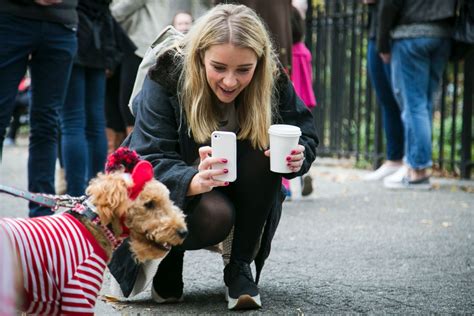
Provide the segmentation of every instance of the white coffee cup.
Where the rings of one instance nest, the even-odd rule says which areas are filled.
[[[286,157],[290,155],[292,150],[296,149],[298,144],[299,138],[301,135],[301,131],[299,127],[291,125],[281,124],[274,124],[276,125],[271,125],[268,131],[270,136],[270,170],[277,173],[292,173],[291,169],[288,167]]]

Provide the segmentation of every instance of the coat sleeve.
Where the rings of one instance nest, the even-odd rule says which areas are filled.
[[[127,19],[127,18],[146,4],[149,0],[120,0],[122,1],[117,1],[112,4],[111,5],[111,10],[112,14],[116,20],[120,23]]]
[[[377,19],[378,19],[377,30],[376,34],[377,34],[376,42],[377,46],[377,50],[381,53],[390,53],[390,33],[396,24],[400,14],[403,4],[403,0],[382,0],[378,6]]]
[[[294,125],[300,127],[302,134],[298,142],[305,147],[305,159],[301,169],[296,173],[285,174],[285,178],[290,179],[307,173],[316,157],[316,149],[319,143],[319,139],[317,135],[314,119],[312,114],[297,95],[291,82],[285,73],[282,72],[277,82],[277,89],[279,93],[279,101],[278,106],[279,116],[277,119],[276,123]]]
[[[142,158],[147,160],[153,165],[155,177],[160,181],[167,186],[170,191],[170,198],[182,209],[186,201],[186,196],[189,184],[191,180],[198,171],[192,166],[187,165],[181,155],[178,130],[180,119],[176,113],[179,113],[172,104],[172,96],[164,90],[164,88],[154,81],[146,77],[141,91],[134,100],[134,109],[136,112],[136,119],[133,131],[127,139],[124,144],[137,152]]]

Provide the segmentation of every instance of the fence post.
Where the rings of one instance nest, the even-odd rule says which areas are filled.
[[[472,120],[474,100],[474,75],[472,70],[474,69],[474,52],[472,52],[465,58],[464,67],[464,86],[463,105],[462,122],[461,145],[461,178],[470,180],[472,164],[473,165],[471,152],[472,140]]]
[[[312,28],[313,22],[313,9],[314,11],[313,5],[313,1],[308,1],[308,8],[307,8],[305,20],[306,24],[305,26],[306,30],[305,39],[305,43],[308,48],[312,48],[313,46],[313,26]]]

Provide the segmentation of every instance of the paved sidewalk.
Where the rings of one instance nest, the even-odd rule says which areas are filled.
[[[315,191],[311,197],[303,200],[285,202],[283,216],[273,244],[272,252],[263,271],[260,286],[263,306],[262,310],[246,312],[253,315],[341,313],[371,313],[382,314],[474,313],[474,182],[443,179],[432,179],[436,189],[426,192],[388,191],[379,183],[369,183],[359,180],[367,171],[339,167],[332,160],[319,159],[311,171],[314,179]],[[185,286],[185,301],[179,304],[158,306],[151,301],[150,294],[146,293],[125,303],[98,302],[97,315],[203,314],[228,314],[223,296],[222,261],[216,254],[201,250],[186,253],[184,278]],[[4,149],[4,162],[0,166],[0,183],[26,189],[27,148],[24,142],[18,147]],[[0,193],[0,216],[26,216],[26,202]],[[108,284],[106,280],[102,293],[108,293]]]

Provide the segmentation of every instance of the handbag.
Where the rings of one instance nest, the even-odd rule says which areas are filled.
[[[474,47],[474,0],[458,0],[457,6],[453,33],[452,38],[451,60],[455,60],[454,61],[463,59]]]

